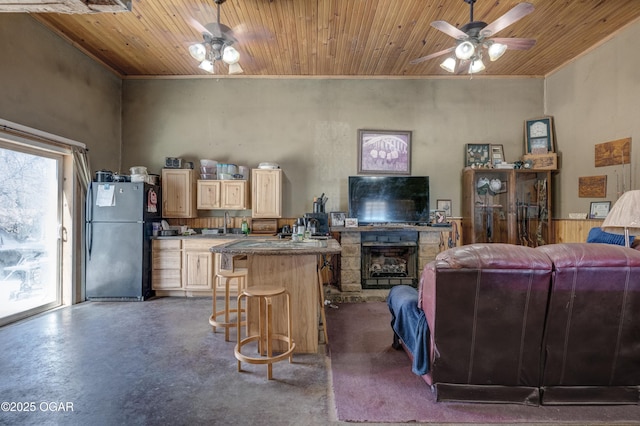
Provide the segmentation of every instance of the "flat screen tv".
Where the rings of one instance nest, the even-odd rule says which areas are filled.
[[[392,223],[416,224],[429,222],[429,176],[349,176],[349,217],[358,219],[358,223],[362,225]]]

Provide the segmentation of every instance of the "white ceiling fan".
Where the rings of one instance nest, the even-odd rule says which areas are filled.
[[[240,57],[240,53],[232,46],[238,42],[231,28],[226,25],[220,23],[220,5],[227,0],[213,0],[217,7],[217,22],[203,25],[191,17],[190,21],[191,25],[202,33],[203,38],[203,42],[190,45],[189,50],[191,56],[201,63],[198,67],[210,73],[215,73],[215,61],[221,61],[227,64],[229,74],[238,74],[244,72],[239,63]]]
[[[470,74],[479,72],[485,69],[483,58],[486,53],[492,62],[501,57],[507,49],[518,50],[528,50],[536,44],[536,39],[514,38],[496,38],[492,36],[532,12],[535,8],[531,3],[525,2],[519,3],[506,13],[490,24],[480,21],[474,21],[473,12],[475,0],[462,0],[470,5],[470,22],[459,29],[445,21],[433,21],[431,26],[456,39],[456,44],[450,48],[410,61],[410,64],[417,64],[436,57],[452,53],[440,66],[448,72],[461,72],[468,68]]]

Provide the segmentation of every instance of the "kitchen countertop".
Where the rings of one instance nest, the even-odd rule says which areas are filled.
[[[313,239],[305,241],[297,242],[285,239],[252,238],[238,241],[233,241],[209,248],[211,252],[234,255],[282,255],[337,254],[341,253],[341,245],[334,239]]]
[[[278,238],[274,235],[256,234],[249,234],[247,238],[244,234],[229,233],[225,234],[199,234],[185,235],[181,234],[172,236],[152,236],[151,239],[162,239],[160,240],[169,239],[210,239],[214,240],[229,239],[237,239],[256,238],[267,239],[271,238],[274,239]]]

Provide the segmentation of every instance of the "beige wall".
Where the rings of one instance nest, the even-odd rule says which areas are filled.
[[[557,196],[554,204],[557,208],[554,217],[567,218],[570,212],[588,212],[592,201],[616,201],[618,191],[622,189],[622,176],[624,175],[627,189],[639,189],[638,167],[640,156],[640,118],[638,102],[640,98],[640,56],[634,47],[640,36],[640,22],[621,32],[613,39],[548,77],[546,84],[546,112],[554,117],[557,136],[557,146],[562,155],[562,167],[556,181]],[[632,137],[631,165],[622,166],[594,167],[595,144]],[[584,176],[597,176],[606,175],[608,184],[606,198],[578,198],[578,178]]]
[[[313,197],[325,192],[328,198],[327,211],[347,210],[347,176],[357,174],[357,129],[412,130],[412,175],[430,175],[432,208],[438,198],[453,200],[453,215],[460,213],[460,177],[464,162],[465,143],[499,143],[504,145],[506,157],[510,162],[520,158],[523,148],[523,121],[543,114],[543,81],[539,79],[490,79],[474,77],[454,80],[438,79],[410,80],[388,79],[371,80],[339,79],[278,79],[234,78],[125,80],[123,87],[123,169],[139,164],[148,166],[151,171],[158,173],[166,156],[180,156],[191,162],[206,158],[253,167],[266,160],[280,163],[285,173],[284,200],[284,216],[293,218],[311,210]]]
[[[0,97],[0,118],[85,143],[90,150],[93,166],[115,170],[119,167],[121,120],[121,79],[55,35],[28,15],[0,13],[0,83],[2,90]]]

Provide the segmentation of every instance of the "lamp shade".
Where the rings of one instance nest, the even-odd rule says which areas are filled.
[[[198,61],[200,62],[204,60],[206,56],[206,49],[204,45],[200,43],[198,43],[190,46],[189,47],[189,51],[192,57]]]
[[[457,66],[456,59],[452,57],[449,57],[443,61],[440,65],[440,67],[451,73],[455,72],[456,64]]]
[[[467,60],[473,57],[476,51],[475,45],[469,41],[464,41],[457,46],[455,50],[455,54],[457,58],[463,60]]]
[[[222,60],[226,63],[230,65],[232,64],[236,64],[239,60],[240,56],[239,52],[234,48],[231,46],[226,46],[223,51]]]
[[[504,54],[507,49],[507,46],[503,44],[494,42],[489,46],[488,51],[489,57],[491,61],[494,61],[498,59]]]
[[[474,60],[473,60],[469,68],[469,73],[476,73],[484,70],[485,66],[482,60],[483,59],[476,59]]]
[[[628,235],[640,235],[640,190],[632,190],[623,193],[606,217],[601,227],[606,232],[625,235],[625,245],[629,247]]]

